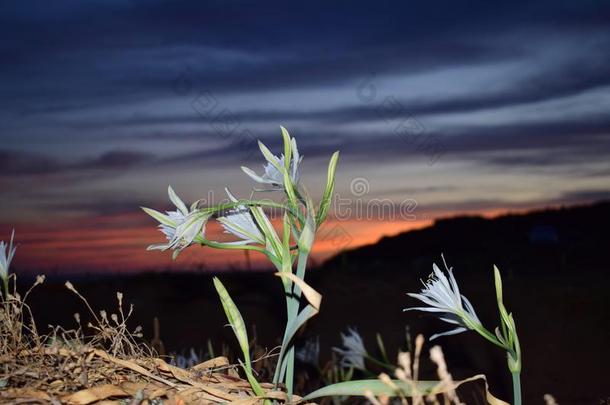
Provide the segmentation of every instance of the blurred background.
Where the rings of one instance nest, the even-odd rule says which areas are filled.
[[[610,7],[603,1],[563,2],[366,2],[330,3],[108,0],[104,1],[4,2],[0,5],[0,240],[8,240],[14,227],[19,245],[13,269],[24,279],[44,272],[51,282],[31,297],[41,324],[71,322],[73,312],[83,312],[82,304],[65,290],[62,283],[70,278],[96,307],[114,307],[117,289],[136,305],[134,319],[151,339],[154,316],[158,318],[166,350],[176,353],[233,342],[209,280],[220,273],[264,347],[274,347],[282,326],[281,288],[262,256],[192,247],[173,262],[169,253],[145,251],[147,245],[164,239],[139,206],[170,209],[166,191],[169,184],[188,203],[201,198],[210,204],[226,200],[225,187],[246,198],[254,184],[240,170],[241,164],[260,172],[264,161],[255,143],[259,139],[280,154],[280,124],[296,137],[303,156],[302,180],[315,201],[324,190],[327,160],[336,149],[341,151],[332,215],[318,235],[308,278],[325,297],[321,312],[299,339],[320,339],[320,363],[324,363],[348,326],[356,327],[373,352],[378,331],[392,356],[419,332],[429,336],[447,327],[438,321],[401,309],[416,303],[403,293],[417,291],[443,253],[465,292],[487,324],[495,325],[492,265],[497,264],[505,276],[506,304],[514,313],[524,345],[524,393],[527,403],[542,403],[543,393],[554,393],[559,403],[599,403],[610,398],[606,375],[610,357],[608,273],[610,169]],[[470,334],[439,339],[455,378],[487,373],[493,393],[510,398],[510,383],[503,355]],[[224,239],[221,227],[209,224],[208,238]]]

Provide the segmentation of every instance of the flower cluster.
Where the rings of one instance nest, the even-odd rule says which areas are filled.
[[[168,188],[169,199],[177,209],[163,212],[148,208],[142,209],[159,222],[159,230],[167,237],[164,243],[149,245],[148,250],[174,250],[174,259],[179,252],[194,244],[198,244],[223,249],[246,249],[263,252],[277,267],[290,261],[291,251],[286,252],[285,242],[281,240],[266,214],[263,208],[280,208],[289,214],[285,219],[285,226],[288,230],[288,239],[292,231],[292,239],[299,244],[301,251],[308,250],[313,242],[312,234],[325,218],[330,202],[329,198],[324,198],[313,218],[309,216],[314,210],[309,199],[300,187],[300,164],[303,158],[299,152],[295,138],[291,137],[282,126],[282,134],[284,141],[284,153],[278,156],[272,153],[260,140],[259,147],[266,161],[263,174],[259,175],[247,167],[242,167],[243,172],[257,183],[266,186],[262,189],[254,188],[254,191],[284,191],[287,197],[287,204],[277,203],[267,200],[238,199],[225,187],[230,202],[210,207],[200,207],[198,200],[189,207],[181,200],[171,187]],[[234,236],[236,240],[225,242],[209,240],[205,234],[206,224],[213,217],[222,225],[226,234]],[[335,153],[331,159],[325,196],[330,196],[334,187],[334,173],[339,153]],[[300,202],[305,206],[299,209]]]
[[[168,191],[170,199],[177,209],[163,213],[147,208],[143,209],[160,223],[159,228],[166,238],[166,243],[151,245],[148,249],[173,250],[174,259],[181,250],[195,244],[221,249],[240,249],[257,251],[267,256],[277,270],[275,275],[280,276],[286,301],[287,315],[286,327],[273,379],[274,384],[285,383],[289,401],[293,391],[295,350],[293,337],[306,321],[318,313],[321,296],[304,281],[308,257],[311,251],[316,231],[326,218],[332,198],[335,182],[335,171],[339,154],[335,151],[329,162],[326,187],[321,201],[316,210],[311,199],[300,184],[299,166],[302,160],[296,141],[282,128],[284,152],[279,157],[271,152],[262,142],[257,143],[266,161],[263,174],[259,175],[247,167],[241,167],[246,175],[264,188],[254,188],[252,195],[259,191],[282,191],[286,199],[282,203],[269,200],[239,199],[226,188],[229,202],[207,207],[200,207],[200,200],[187,207],[170,187]],[[223,284],[215,277],[214,283],[229,322],[237,338],[244,357],[242,367],[255,394],[264,397],[264,392],[253,375],[247,334],[242,317]],[[211,240],[205,236],[206,223],[213,217],[234,240],[225,242]],[[281,232],[277,231],[265,212],[265,208],[279,209],[282,214]],[[307,352],[299,352],[300,359],[313,362],[319,350],[319,345],[310,347]],[[303,296],[307,302],[302,309],[300,301]]]

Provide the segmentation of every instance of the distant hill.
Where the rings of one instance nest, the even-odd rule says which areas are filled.
[[[364,272],[429,270],[431,261],[439,262],[440,256],[443,252],[450,266],[458,266],[469,271],[489,271],[492,264],[496,264],[505,272],[532,273],[593,272],[607,265],[610,246],[610,202],[606,201],[589,205],[566,207],[536,211],[524,214],[511,214],[489,219],[477,216],[467,216],[439,219],[431,227],[407,232],[391,237],[382,238],[378,243],[343,252],[327,260],[321,267],[327,271],[337,271]]]

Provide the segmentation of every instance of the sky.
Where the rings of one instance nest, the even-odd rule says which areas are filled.
[[[72,272],[115,272],[172,269],[244,268],[247,258],[240,253],[191,248],[174,263],[167,252],[145,252],[146,246],[164,239],[139,206],[169,209],[166,189],[170,184],[187,203],[202,198],[214,203],[225,199],[225,186],[238,196],[248,196],[253,184],[240,170],[241,164],[260,171],[263,159],[255,144],[258,138],[280,154],[280,124],[295,136],[303,156],[303,182],[315,200],[323,192],[328,158],[336,149],[341,151],[333,216],[322,231],[313,256],[319,261],[341,250],[429,224],[436,218],[466,213],[490,216],[554,205],[586,203],[610,198],[610,6],[606,1],[452,2],[433,1],[321,2],[262,2],[105,0],[101,1],[24,1],[0,3],[0,239],[7,240],[14,227],[19,245],[15,266],[26,271]],[[222,239],[222,229],[210,223],[208,234]],[[250,257],[253,268],[262,265],[261,257]]]

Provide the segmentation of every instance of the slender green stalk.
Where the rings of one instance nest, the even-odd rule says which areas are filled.
[[[287,394],[290,401],[294,391],[294,369],[295,349],[294,344],[290,342],[290,346],[287,352],[286,357],[286,367],[285,382]]]
[[[365,354],[364,357],[371,362],[379,366],[392,372],[396,371],[396,366],[391,365],[384,362],[375,358],[375,357],[368,355],[370,354]]]
[[[4,300],[8,302],[9,290],[9,285],[8,274],[6,278],[3,278],[4,296]]]
[[[288,212],[295,217],[299,219],[299,221],[304,222],[304,219],[301,212],[300,212],[291,205],[284,204],[275,202],[270,200],[252,200],[240,199],[238,201],[220,204],[210,207],[200,209],[204,212],[216,213],[236,208],[240,206],[265,207],[270,208],[274,208],[284,210]]]
[[[9,311],[9,299],[8,301],[9,293],[9,279],[7,274],[7,277],[2,279],[3,281],[3,285],[4,289],[3,294],[3,301],[5,313],[8,315]]]
[[[295,353],[294,342],[289,343],[290,348],[287,354],[286,365],[286,374],[285,381],[289,398],[292,396],[293,392],[294,368],[294,357]],[[293,292],[294,296],[289,298],[292,300],[292,305],[290,309],[289,321],[297,317],[298,313],[301,294],[301,289],[295,283],[293,286]],[[303,252],[299,252],[296,275],[300,278],[304,280],[305,278],[306,265],[308,258],[308,253]]]
[[[521,387],[520,376],[520,372],[513,372],[512,374],[513,390],[513,397],[514,405],[521,405],[522,401],[521,396]]]
[[[214,248],[224,249],[231,250],[248,250],[257,251],[262,253],[266,253],[266,250],[260,247],[251,245],[233,245],[220,242],[216,242],[197,236],[194,241],[201,244]]]
[[[291,396],[293,392],[294,366],[294,344],[290,342],[283,360],[278,358],[278,364],[273,381],[276,385],[282,377],[282,369],[285,369],[284,381],[287,389],[288,395]],[[288,325],[297,317],[299,308],[299,300],[301,296],[301,291],[299,287],[290,283],[289,285],[292,291],[286,289],[287,315],[287,326],[285,332],[285,336],[288,330]],[[304,280],[308,254],[304,252],[299,252],[296,276]]]

